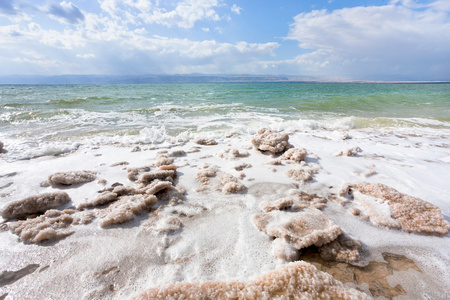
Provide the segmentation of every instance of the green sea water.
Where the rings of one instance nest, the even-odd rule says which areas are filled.
[[[78,142],[112,143],[123,142],[160,142],[167,138],[182,138],[194,133],[222,134],[239,133],[251,133],[263,126],[281,130],[320,130],[372,128],[430,128],[438,130],[450,130],[450,84],[387,84],[335,83],[211,83],[195,84],[46,85],[0,85],[0,140],[13,144],[18,149],[59,142],[69,143]]]

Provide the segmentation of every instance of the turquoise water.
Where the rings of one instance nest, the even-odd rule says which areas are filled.
[[[105,143],[116,142],[161,142],[165,137],[180,138],[195,133],[223,134],[253,132],[262,126],[290,130],[419,127],[442,129],[450,129],[450,84],[371,84],[325,83],[208,83],[204,84],[148,84],[126,85],[0,85],[0,140],[36,146],[43,142],[87,142]]]

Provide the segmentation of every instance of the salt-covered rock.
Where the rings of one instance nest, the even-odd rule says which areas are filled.
[[[42,213],[50,209],[57,208],[65,204],[69,203],[71,199],[67,193],[60,191],[55,192],[47,193],[32,196],[19,200],[11,202],[4,207],[1,214],[4,219],[12,219],[29,215],[34,214]]]
[[[96,173],[91,171],[82,170],[82,171],[59,172],[56,173],[49,176],[48,181],[51,185],[68,185],[79,184],[94,181],[96,178]]]
[[[307,153],[306,149],[302,148],[293,148],[289,149],[281,156],[280,157],[281,160],[286,160],[293,161],[299,163],[300,161],[304,161],[307,155]]]
[[[354,199],[362,207],[363,211],[358,214],[362,217],[367,215],[373,223],[393,228],[400,228],[408,232],[435,233],[445,235],[449,232],[450,224],[441,214],[441,210],[436,206],[419,198],[404,194],[391,187],[378,183],[369,183],[365,182],[352,185],[346,185],[340,192],[341,196],[348,196]]]
[[[357,299],[361,300],[370,299],[368,295],[355,289],[348,287],[328,274],[319,270],[313,265],[302,261],[278,266],[275,270],[262,275],[251,281],[242,282],[234,281],[226,282],[178,283],[160,288],[155,288],[149,289],[135,297],[136,300],[155,299],[347,299]]]
[[[275,210],[268,213],[258,214],[254,216],[253,221],[257,228],[272,237],[284,239],[297,249],[300,249],[314,245],[321,246],[334,240],[342,233],[341,228],[328,218],[319,210],[312,208],[307,210],[298,212],[288,212]]]
[[[288,142],[289,138],[288,134],[279,132],[274,130],[271,130],[264,128],[258,130],[257,134],[254,135],[251,140],[252,144],[259,150],[263,151],[267,151],[274,154],[281,153],[288,149],[294,147]]]

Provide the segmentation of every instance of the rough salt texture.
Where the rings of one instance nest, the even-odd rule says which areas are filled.
[[[229,148],[223,151],[218,154],[218,157],[226,159],[235,159],[244,157],[248,157],[250,155],[248,151],[241,151],[237,149],[233,149]]]
[[[362,243],[358,240],[354,239],[348,235],[343,233],[337,237],[337,239],[331,242],[320,247],[319,250],[320,257],[325,260],[342,262],[351,263],[360,261],[360,253],[362,249]]]
[[[252,144],[259,150],[263,151],[267,151],[274,154],[281,153],[294,146],[288,143],[289,138],[288,134],[279,132],[274,130],[270,130],[265,128],[261,128],[263,129],[258,130],[257,134],[254,135],[251,140]]]
[[[349,149],[343,150],[336,154],[336,156],[357,156],[359,152],[363,151],[358,147],[354,147]]]
[[[222,173],[220,177],[221,182],[223,186],[222,191],[222,192],[226,194],[235,193],[246,190],[247,188],[246,186],[239,182],[237,178],[229,174],[225,173]]]
[[[347,185],[341,190],[340,195],[346,195],[355,196],[354,190],[362,194],[375,198],[377,203],[381,205],[385,205],[389,206],[391,214],[391,218],[398,222],[402,229],[409,232],[434,233],[445,235],[449,232],[450,224],[441,214],[440,209],[436,206],[419,198],[407,195],[399,192],[395,189],[379,183],[358,183],[360,184]],[[367,216],[373,221],[371,213]]]
[[[168,155],[161,154],[160,156],[159,154],[155,163],[158,167],[160,166],[169,165],[173,164],[174,160],[175,159],[167,156]]]
[[[195,138],[194,143],[200,144],[198,145],[217,145],[217,143],[214,139],[202,138],[198,138],[200,139],[196,139]]]
[[[94,181],[96,178],[96,174],[95,172],[83,170],[84,171],[58,172],[54,174],[49,176],[48,181],[51,185],[69,185],[85,183]]]
[[[1,215],[5,219],[12,219],[29,215],[41,213],[46,211],[50,209],[59,207],[70,202],[71,200],[69,196],[66,192],[58,191],[59,192],[46,193],[32,196],[25,198],[21,200],[14,201],[6,205],[3,209]]]
[[[349,299],[371,299],[364,293],[348,287],[328,274],[320,271],[312,265],[302,261],[279,266],[274,270],[258,277],[254,281],[239,282],[235,281],[223,282],[185,283],[178,283],[162,288],[154,288],[148,290],[133,298],[137,300],[154,299],[334,299],[338,300]]]
[[[318,169],[314,168],[300,168],[298,169],[292,169],[287,171],[287,175],[291,178],[296,181],[302,182],[303,183],[312,180],[314,175],[318,173]]]
[[[241,171],[247,168],[251,168],[252,166],[251,164],[245,163],[241,163],[235,166],[234,167],[235,170],[237,171]]]
[[[336,225],[319,210],[312,208],[307,210],[293,213],[294,212],[272,211],[269,213],[258,214],[254,216],[253,221],[257,228],[272,237],[285,239],[290,244],[297,249],[308,247],[314,245],[321,246],[334,240],[343,232],[340,227]]]
[[[157,201],[156,196],[152,195],[133,195],[131,196],[124,196],[120,197],[117,201],[113,203],[104,210],[99,213],[100,221],[100,225],[103,227],[115,224],[121,224],[133,220],[135,216],[142,212],[151,208]]]
[[[307,154],[307,153],[306,149],[302,148],[293,148],[289,149],[281,156],[280,157],[281,160],[286,160],[293,161],[298,163],[302,161],[306,158]]]
[[[138,180],[140,174],[144,172],[148,172],[150,171],[150,167],[146,166],[147,167],[132,168],[128,168],[127,171],[127,176],[130,181],[134,181]]]
[[[142,174],[139,178],[138,183],[149,183],[156,179],[163,180],[173,180],[174,174],[175,176],[175,171],[173,170],[159,170],[154,172],[146,173]]]
[[[102,192],[104,193],[100,194],[97,198],[90,201],[82,202],[84,203],[79,204],[77,208],[80,209],[88,208],[89,207],[93,207],[97,206],[104,205],[117,200],[118,198],[118,194],[113,192]]]
[[[173,216],[171,216],[165,213],[158,212],[158,213],[143,224],[144,228],[150,229],[152,232],[157,233],[170,234],[175,232],[181,229],[182,225],[181,221],[177,218]]]
[[[26,242],[37,243],[46,240],[56,239],[65,237],[75,232],[71,229],[71,225],[87,224],[92,221],[93,217],[92,214],[86,213],[82,213],[74,214],[77,212],[73,210],[58,211],[60,210],[48,210],[45,214],[37,217],[28,219],[26,220],[13,222],[8,225],[11,231],[19,236],[22,241]]]
[[[319,209],[326,207],[327,199],[319,196],[315,194],[308,194],[299,190],[295,190],[291,192],[292,196],[270,201],[266,201],[261,204],[262,211],[269,212],[275,210],[296,210],[305,209],[311,207]]]
[[[272,248],[273,254],[277,257],[286,261],[294,261],[298,259],[299,255],[299,251],[285,240],[286,239],[276,238],[272,243]]]

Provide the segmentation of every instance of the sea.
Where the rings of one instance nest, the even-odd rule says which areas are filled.
[[[322,284],[326,271],[342,283],[339,288],[349,295],[346,299],[425,299],[450,299],[450,252],[448,231],[450,218],[450,84],[382,83],[277,83],[201,83],[66,85],[0,85],[0,253],[0,299],[151,299],[155,292],[175,293],[183,282],[194,293],[207,291],[208,282],[217,287],[246,285],[251,293],[257,282],[266,299],[280,299],[293,288],[313,293],[289,296],[315,300],[324,288],[332,294],[323,294],[323,299],[334,298],[331,276]],[[281,144],[289,142],[294,154],[285,156],[262,150],[258,142],[263,128],[271,130]],[[393,213],[394,201],[405,198],[420,204],[416,211],[413,205],[401,206],[402,216],[415,219],[420,232],[401,227]],[[139,191],[152,185],[145,178],[168,173],[165,184],[166,190],[154,193],[151,204]],[[392,201],[350,190],[359,184],[366,186],[384,186],[397,197]],[[40,199],[47,199],[65,192],[68,202],[43,215]],[[33,210],[27,220],[10,218],[2,212],[12,205],[19,210]],[[336,242],[344,248],[332,248],[345,259],[322,258],[322,249]],[[312,236],[331,239],[301,248],[292,244],[295,239],[313,240]],[[268,214],[277,216],[270,230],[256,222]],[[278,227],[280,232],[301,229],[297,237],[277,238]],[[322,224],[342,230],[338,238],[321,228]],[[303,200],[297,208],[279,204]],[[282,210],[265,213],[268,204]],[[306,223],[293,223],[293,216],[304,218]],[[316,275],[307,278],[303,265]],[[53,178],[71,178],[59,185]],[[346,264],[345,257],[355,256],[354,260]],[[72,179],[88,178],[80,182]]]
[[[45,155],[53,155],[73,150],[81,144],[129,144],[133,143],[154,144],[166,141],[191,138],[199,134],[214,137],[226,136],[235,133],[253,133],[261,127],[287,131],[312,130],[387,129],[416,128],[448,132],[450,128],[450,84],[318,83],[194,83],[190,84],[48,85],[0,85],[0,141],[8,145],[6,159],[10,160],[30,158]]]

